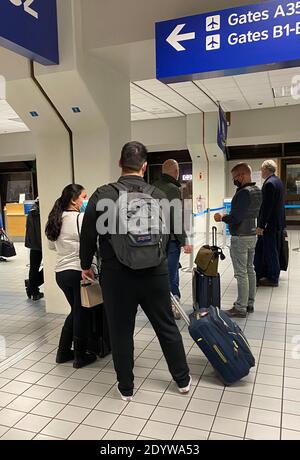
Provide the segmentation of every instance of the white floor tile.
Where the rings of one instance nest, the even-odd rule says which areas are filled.
[[[104,429],[102,429],[94,427],[82,425],[80,425],[71,435],[68,439],[71,440],[101,440],[106,433],[107,431]]]
[[[119,431],[123,433],[127,433],[135,435],[139,435],[141,432],[147,421],[144,419],[122,415],[118,417],[118,418],[113,425],[112,424],[111,430],[115,431]]]
[[[51,417],[55,417],[65,406],[66,405],[58,403],[47,401],[41,401],[35,408],[31,410],[31,413],[37,415]]]
[[[78,426],[78,424],[70,422],[54,419],[42,430],[41,434],[45,434],[45,435],[59,438],[63,439],[67,439],[75,430]]]
[[[41,431],[51,420],[51,418],[32,414],[28,414],[20,420],[15,426],[15,428],[22,430],[26,430],[31,431],[37,433]]]
[[[110,429],[113,424],[118,417],[118,415],[116,414],[105,412],[103,411],[93,410],[84,421],[83,424],[86,425],[97,427],[99,428]]]
[[[208,431],[201,430],[180,426],[179,426],[175,433],[173,437],[173,440],[204,440],[208,439],[209,433]]]
[[[275,427],[253,423],[248,423],[247,428],[246,434],[246,438],[250,439],[259,440],[279,440],[280,438],[280,429]]]
[[[9,429],[1,438],[1,440],[32,440],[35,435],[35,433],[27,431],[24,431],[17,429],[12,428],[14,429]]]
[[[160,440],[170,440],[174,434],[176,430],[176,426],[154,421],[148,421],[145,426],[141,433],[141,436],[146,436],[144,437]]]
[[[16,411],[11,409],[5,408],[0,411],[0,425],[10,427],[12,427],[20,420],[25,416],[25,412]]]

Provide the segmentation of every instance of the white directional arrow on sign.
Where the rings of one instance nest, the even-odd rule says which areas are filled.
[[[179,42],[188,40],[192,40],[196,38],[196,36],[195,32],[187,33],[179,35],[182,30],[185,26],[187,24],[180,24],[175,27],[175,28],[171,33],[166,40],[170,45],[178,51],[185,51],[185,49]]]
[[[26,12],[31,15],[37,19],[38,19],[38,14],[30,5],[36,0],[25,0],[24,4],[24,8],[25,12]]]

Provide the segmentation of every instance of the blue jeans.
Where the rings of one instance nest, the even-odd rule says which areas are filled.
[[[174,240],[169,241],[168,254],[168,263],[169,275],[170,287],[172,294],[178,296],[179,300],[181,296],[179,289],[179,263],[181,251],[181,246]]]
[[[263,235],[258,237],[255,254],[255,258],[254,262],[257,280],[258,280],[264,277],[268,278],[272,283],[278,283],[280,274],[280,267],[278,251],[277,233],[265,231]]]

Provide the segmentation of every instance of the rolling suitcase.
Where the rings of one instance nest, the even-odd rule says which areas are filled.
[[[203,246],[199,251],[195,260],[197,264],[197,268],[194,268],[193,275],[193,301],[194,309],[197,310],[204,308],[209,308],[210,306],[221,307],[221,293],[220,276],[218,272],[218,261],[220,256],[223,261],[225,258],[222,249],[217,246],[217,227],[212,227],[212,246]]]
[[[249,374],[250,368],[255,366],[255,360],[253,356],[248,342],[242,331],[236,323],[231,320],[227,314],[223,312],[218,308],[211,306],[207,309],[198,310],[193,312],[189,317],[184,311],[174,296],[171,294],[172,303],[180,314],[188,326],[190,335],[211,364],[221,380],[226,385],[230,385],[238,381]]]
[[[101,358],[103,358],[111,353],[110,339],[108,325],[104,307],[103,304],[90,308],[89,312],[89,331],[88,346],[87,344],[88,351],[93,352]]]
[[[196,268],[194,268],[193,273],[193,301],[194,309],[197,310],[211,306],[220,307],[221,303],[221,294],[220,277],[219,273],[215,276],[207,276],[202,273]]]

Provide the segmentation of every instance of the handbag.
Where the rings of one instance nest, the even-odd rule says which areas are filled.
[[[87,280],[82,280],[80,289],[81,299],[81,303],[82,307],[88,308],[92,308],[104,303],[103,302],[103,298],[102,291],[98,278],[99,278],[99,268],[97,264],[91,264],[97,266],[98,273],[95,280],[91,279],[92,278],[87,278]],[[79,218],[80,214],[78,214],[77,219],[77,230],[80,238]]]
[[[216,276],[218,272],[218,266],[219,258],[218,256],[209,245],[203,245],[199,250],[196,256],[195,260],[195,264],[196,264],[199,271],[207,276]]]
[[[194,261],[197,266],[198,271],[207,276],[213,277],[218,275],[218,268],[219,258],[224,261],[225,256],[221,248],[217,246],[217,229],[214,225],[212,228],[212,246],[206,245],[202,246],[199,250]]]
[[[91,308],[99,305],[103,303],[103,299],[102,290],[98,280],[93,280],[89,278],[86,282],[85,280],[81,281],[81,305],[86,308]]]
[[[8,258],[16,256],[16,251],[13,242],[8,238],[7,234],[3,231],[2,232],[0,235],[0,257],[3,257]]]

